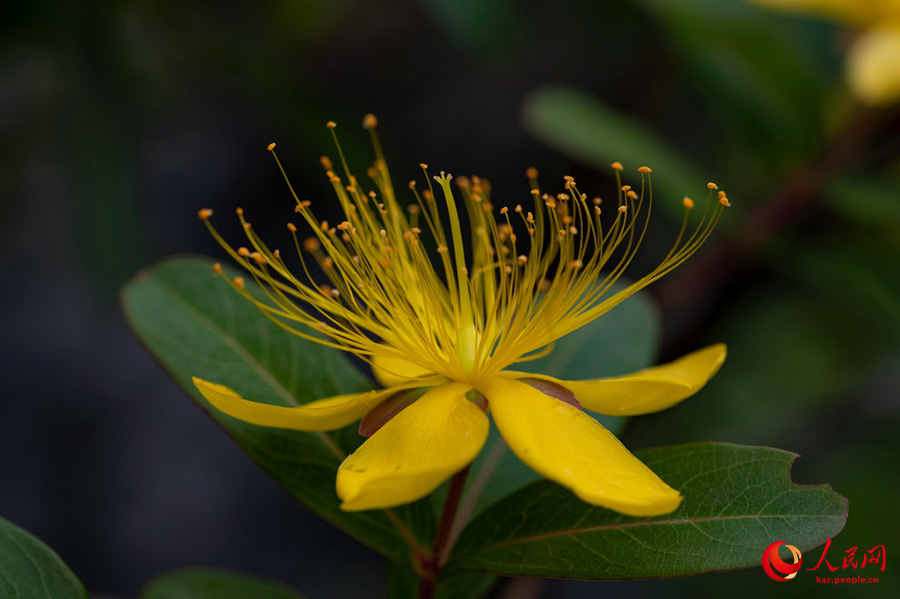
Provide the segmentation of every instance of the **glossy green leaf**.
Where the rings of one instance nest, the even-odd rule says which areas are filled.
[[[603,170],[608,170],[613,161],[623,162],[626,172],[634,173],[637,168],[644,165],[652,166],[654,172],[653,185],[656,192],[654,196],[664,209],[681,211],[681,199],[685,196],[705,197],[708,192],[706,185],[708,178],[703,176],[689,163],[644,125],[615,110],[584,92],[572,88],[548,87],[536,91],[529,95],[523,107],[523,113],[526,127],[532,135],[558,150]]]
[[[516,370],[545,374],[565,380],[580,380],[626,374],[651,366],[657,353],[661,334],[660,318],[655,306],[646,294],[637,293],[602,317],[558,340],[553,352],[540,359],[515,365]],[[469,493],[464,500],[463,514],[475,514],[517,489],[541,477],[522,462],[510,451],[492,422],[490,435],[485,447],[473,465],[469,480]],[[616,417],[599,414],[591,414],[613,433],[619,433],[628,421],[628,417]]]
[[[4,599],[87,599],[87,594],[82,584],[53,550],[37,538],[6,520],[0,518],[0,596]]]
[[[165,574],[153,580],[145,586],[140,595],[140,599],[303,599],[303,595],[283,584],[247,575],[212,569],[197,568],[181,570]]]
[[[397,562],[409,563],[411,559],[410,543],[430,547],[435,518],[429,499],[391,510],[347,512],[340,510],[334,482],[338,465],[361,441],[353,426],[331,434],[313,433],[259,427],[231,418],[210,407],[191,382],[192,375],[231,387],[248,399],[278,405],[296,405],[337,394],[367,389],[373,385],[339,352],[293,336],[261,316],[257,309],[212,273],[212,261],[200,258],[177,258],[140,272],[123,291],[124,312],[134,332],[192,399],[229,433],[252,459],[299,500],[326,519]]]
[[[759,565],[763,550],[774,541],[784,540],[805,552],[841,531],[847,519],[847,501],[826,485],[796,485],[790,481],[790,467],[797,455],[776,449],[724,444],[700,443],[639,451],[636,455],[686,498],[680,508],[671,514],[647,519],[629,517],[583,503],[567,490],[548,481],[534,483],[493,506],[470,524],[460,539],[447,569],[447,575],[464,571],[482,571],[511,576],[531,576],[612,580],[671,577]]]

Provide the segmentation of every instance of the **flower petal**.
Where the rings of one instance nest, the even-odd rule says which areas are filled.
[[[341,509],[352,511],[391,507],[411,502],[427,495],[453,474],[462,469],[474,459],[485,442],[489,428],[489,422],[483,411],[465,397],[471,386],[463,383],[448,383],[432,389],[389,421],[343,462],[338,471],[336,483],[337,494],[342,500]]]
[[[516,455],[538,473],[570,489],[582,500],[632,516],[653,516],[673,512],[680,504],[682,497],[628,451],[615,436],[584,412],[566,403],[548,396],[520,381],[498,377],[479,385],[479,389],[488,399],[495,422],[503,437]]]
[[[518,372],[507,372],[502,374],[516,378],[530,378],[547,381],[560,385],[572,391],[578,401],[585,409],[613,416],[627,416],[651,413],[669,408],[696,393],[716,374],[726,357],[726,345],[717,344],[688,354],[675,361],[624,376],[580,381],[563,381],[551,377]]]
[[[900,100],[900,21],[895,28],[882,28],[869,30],[860,35],[849,50],[847,58],[847,74],[850,85],[857,97],[865,103],[874,106],[888,104]]]
[[[362,418],[369,410],[388,397],[407,387],[376,390],[372,392],[341,395],[315,401],[295,407],[278,406],[247,400],[228,387],[193,377],[194,384],[205,398],[217,409],[235,418],[255,425],[307,431],[322,431],[339,429]]]
[[[434,376],[434,373],[414,363],[400,358],[379,356],[373,356],[373,373],[377,381],[385,387],[400,385],[408,382],[412,379],[417,379],[429,376]]]

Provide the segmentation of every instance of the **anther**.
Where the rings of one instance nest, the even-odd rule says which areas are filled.
[[[239,288],[244,288],[244,280],[242,277],[238,276],[233,279],[234,284]]]
[[[243,215],[244,212],[242,208],[240,207],[238,207],[235,212],[236,212],[237,215]]]
[[[530,179],[536,179],[538,176],[538,170],[534,167],[530,167],[526,169],[526,176]]]
[[[323,167],[328,171],[333,171],[333,163],[329,157],[324,155],[320,157],[320,162]]]
[[[566,175],[564,178],[565,181],[570,183],[575,181],[574,177]]]
[[[611,168],[618,171],[622,171],[624,167],[623,167],[622,163],[617,161],[618,162],[614,162],[611,164]]]
[[[280,250],[276,249],[273,252],[273,257],[276,259],[280,259]]]
[[[273,143],[268,144],[267,148],[270,152],[274,150],[276,146],[276,143],[273,142]]]
[[[602,204],[602,199],[598,197],[594,197],[592,201],[593,204],[598,206]]]
[[[290,232],[294,233],[297,231],[297,227],[292,223],[287,223],[287,227]]]
[[[595,214],[599,216],[601,213],[602,212],[600,206],[594,206]]]
[[[333,121],[329,121],[326,123],[326,127],[331,129],[336,128],[337,124]]]
[[[377,126],[377,119],[374,114],[369,113],[364,116],[363,121],[363,127],[367,129],[371,129]]]
[[[684,207],[687,209],[691,209],[694,208],[694,202],[691,198],[687,197],[684,197],[682,202]]]
[[[651,173],[652,171],[650,167],[644,166],[642,166],[637,169],[639,173]]]
[[[210,209],[202,209],[198,211],[198,216],[201,220],[205,220],[209,219],[212,215],[214,210]]]
[[[631,199],[637,199],[638,197],[637,193],[635,191],[631,190],[626,193],[626,196]]]
[[[577,235],[578,231],[578,229],[574,226],[570,226],[569,231],[572,235]]]
[[[310,237],[305,239],[303,243],[303,248],[308,252],[313,252],[317,250],[321,247],[318,239],[314,237]]]
[[[623,205],[618,208],[618,211],[621,213],[625,213],[627,209],[627,207]]]
[[[539,196],[540,195],[540,191],[537,189],[532,189],[531,192],[531,194],[535,196]]]
[[[719,203],[723,206],[726,207],[730,207],[731,205],[728,199],[725,195],[721,195],[719,199]]]
[[[625,192],[629,191],[633,188],[629,185],[623,185],[621,188],[622,191]]]
[[[523,211],[521,204],[517,204],[515,207],[515,212],[520,213],[520,215]]]
[[[245,247],[239,247],[237,251],[238,255],[242,257],[247,257],[250,255],[250,251]]]
[[[707,185],[708,189],[712,190],[717,189],[717,187],[716,183],[712,182],[708,182]]]
[[[249,256],[259,265],[263,265],[266,261],[265,257],[263,256],[258,252],[254,252]]]
[[[518,258],[518,262],[520,266],[524,266],[526,263],[528,258],[524,255],[519,255]]]
[[[325,257],[322,261],[322,268],[325,270],[330,270],[334,267],[334,263],[333,259],[329,257]]]
[[[445,246],[438,246],[437,251],[437,252],[441,254],[446,253],[448,252],[448,248]]]
[[[213,273],[216,275],[220,275],[222,271],[222,267],[220,263],[215,263],[213,266]]]
[[[428,165],[425,163],[420,163],[419,165],[422,170],[426,170],[428,169]]]
[[[500,210],[500,214],[504,215],[508,213],[508,208],[504,206]]]
[[[580,260],[574,260],[569,263],[570,268],[574,270],[578,270],[582,268],[584,263]]]

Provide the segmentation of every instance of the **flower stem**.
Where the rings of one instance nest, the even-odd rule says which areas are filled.
[[[450,484],[439,523],[431,555],[420,564],[422,573],[419,590],[418,599],[433,599],[436,590],[438,574],[452,548],[451,532],[463,493],[470,468],[468,466],[451,478]]]

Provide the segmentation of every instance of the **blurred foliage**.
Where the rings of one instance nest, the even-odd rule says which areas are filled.
[[[182,570],[165,574],[149,582],[141,592],[140,599],[249,599],[304,599],[303,595],[284,585],[250,576],[224,571],[197,568]]]
[[[109,310],[115,289],[150,258],[183,251],[217,251],[191,216],[203,205],[228,212],[243,204],[282,214],[291,207],[264,146],[275,139],[297,187],[309,197],[331,197],[316,158],[330,149],[321,124],[338,119],[345,151],[353,157],[368,156],[363,134],[344,133],[371,109],[383,120],[386,148],[400,180],[422,159],[449,169],[478,169],[511,198],[527,192],[520,173],[532,162],[551,178],[573,173],[603,194],[615,189],[607,167],[611,160],[650,164],[664,200],[693,194],[709,178],[726,188],[735,205],[706,254],[727,253],[754,212],[811,172],[818,188],[794,215],[789,201],[763,223],[774,240],[748,248],[719,280],[691,279],[676,271],[663,285],[697,284],[697,302],[665,306],[663,358],[718,340],[730,344],[729,360],[703,394],[668,412],[629,421],[628,443],[638,445],[705,440],[771,444],[804,453],[797,480],[828,481],[851,502],[851,517],[832,550],[892,542],[900,525],[895,512],[900,486],[892,474],[898,455],[896,395],[900,362],[900,126],[895,111],[886,110],[862,142],[849,144],[855,111],[842,84],[841,65],[847,32],[829,23],[765,12],[740,0],[635,0],[626,3],[448,2],[426,0],[240,3],[122,2],[11,4],[0,30],[0,132],[3,136],[0,197],[11,217],[3,222],[5,259],[87,289]],[[813,583],[772,584],[757,570],[662,583],[672,596],[712,595],[750,588],[759,594],[811,596],[819,591]],[[654,225],[647,252],[665,252],[677,221]],[[260,213],[260,234],[281,224]],[[844,148],[850,154],[815,169]],[[521,108],[523,124],[509,117]],[[878,588],[897,590],[888,579]]]

